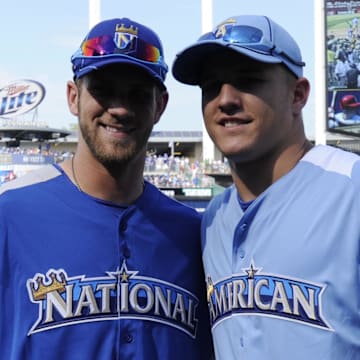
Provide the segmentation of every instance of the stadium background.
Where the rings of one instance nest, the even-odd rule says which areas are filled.
[[[205,208],[209,200],[232,183],[228,163],[217,150],[215,153],[215,159],[202,161],[202,131],[153,131],[148,146],[148,152],[145,164],[144,177],[168,195],[201,211]],[[0,126],[0,185],[23,175],[42,166],[53,163],[58,163],[73,155],[77,145],[77,130],[70,131],[37,126],[33,124],[28,127],[23,121],[21,126]]]
[[[57,129],[49,128],[46,123],[38,121],[38,107],[45,95],[45,88],[35,80],[21,80],[14,83],[3,85],[0,89],[0,185],[47,164],[58,163],[73,155],[76,149],[78,137],[76,123],[69,129]],[[168,195],[202,211],[210,199],[232,183],[228,163],[215,147],[210,159],[206,159],[207,145],[203,131],[187,131],[153,131],[150,138],[144,172],[144,177],[158,187]],[[360,43],[360,25],[350,25],[358,18],[360,11],[360,1],[325,1],[326,15],[327,47],[335,47],[334,58],[346,44],[351,49]],[[326,144],[338,147],[360,154],[360,125],[332,128],[327,127]],[[340,84],[337,77],[329,71],[332,69],[329,62],[329,48],[327,52],[327,98],[328,120],[334,111],[331,107],[336,92],[348,91],[346,84]],[[350,90],[360,96],[360,86]],[[351,51],[346,52],[353,63],[355,58]],[[360,76],[357,79],[360,85]],[[358,66],[360,72],[360,59]],[[326,118],[323,125],[327,124]]]
[[[202,160],[202,143],[203,136],[202,131],[153,131],[148,144],[148,153],[145,165],[144,177],[158,187],[168,195],[195,208],[199,211],[203,211],[210,199],[215,195],[221,192],[232,183],[228,162],[223,158],[219,152],[215,151],[214,159],[208,160]],[[0,126],[0,184],[9,181],[47,164],[60,162],[73,155],[77,145],[77,130],[71,131],[35,126],[24,126],[18,127],[8,127]],[[360,154],[360,148],[359,139],[354,139],[336,134],[329,134],[327,144],[346,149]]]

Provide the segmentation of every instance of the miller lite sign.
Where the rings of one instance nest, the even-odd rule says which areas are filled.
[[[17,116],[28,112],[32,110],[38,106],[44,98],[45,94],[45,90],[44,86],[40,83],[36,81],[32,80],[19,80],[1,88],[0,89],[0,117],[8,117]]]

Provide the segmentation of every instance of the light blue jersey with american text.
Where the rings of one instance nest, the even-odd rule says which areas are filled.
[[[235,187],[230,187],[212,201],[203,217],[202,230],[203,257],[207,282],[207,293],[217,360],[257,360],[261,359],[284,360],[351,360],[360,359],[360,284],[359,261],[360,226],[360,159],[357,155],[327,146],[316,146],[304,156],[294,169],[277,181],[257,198],[244,213],[241,209]]]

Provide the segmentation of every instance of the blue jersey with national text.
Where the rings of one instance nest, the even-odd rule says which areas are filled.
[[[0,200],[0,356],[5,360],[101,360],[210,359],[210,337],[200,242],[200,217],[196,211],[169,198],[148,182],[143,193],[133,205],[124,207],[94,198],[78,190],[59,166],[49,165],[4,185]]]
[[[359,256],[360,234],[360,159],[357,155],[331,147],[319,145],[309,151],[293,169],[257,197],[244,212],[240,206],[236,189],[233,185],[213,200],[204,214],[202,226],[202,242],[208,301],[217,360],[245,359],[250,360],[268,359],[285,360],[360,360],[360,261]]]

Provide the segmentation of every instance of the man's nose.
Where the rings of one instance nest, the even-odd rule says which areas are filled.
[[[242,102],[241,95],[238,89],[233,86],[233,85],[227,83],[223,83],[221,87],[219,94],[219,108],[224,112],[229,113],[239,109],[242,108]]]

